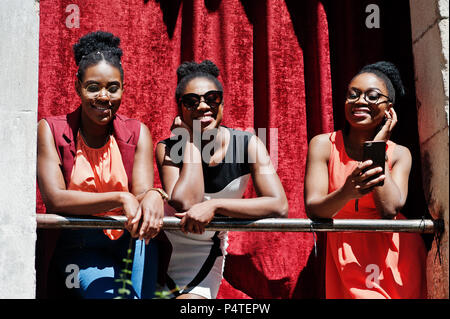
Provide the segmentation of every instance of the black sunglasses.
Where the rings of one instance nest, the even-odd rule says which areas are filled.
[[[212,108],[217,108],[222,102],[223,96],[223,92],[221,91],[212,90],[207,92],[203,95],[199,95],[194,93],[190,93],[183,95],[180,99],[181,103],[189,110],[193,110],[197,109],[201,102],[201,98],[203,97],[205,103],[211,107]]]

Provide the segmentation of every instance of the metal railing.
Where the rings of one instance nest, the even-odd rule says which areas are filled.
[[[365,219],[323,219],[319,220],[288,218],[269,218],[254,220],[216,217],[205,228],[206,230],[215,231],[280,232],[389,232],[437,233],[439,233],[443,231],[443,220],[438,220],[423,219],[405,220]],[[84,216],[65,216],[53,214],[37,214],[37,227],[41,229],[69,228],[74,229],[91,228],[104,229],[123,229],[126,218],[125,216],[110,216],[106,217]],[[180,230],[180,219],[175,217],[165,217],[163,220],[163,229],[168,230]]]

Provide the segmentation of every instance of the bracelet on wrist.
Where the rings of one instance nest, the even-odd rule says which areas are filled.
[[[169,198],[168,194],[162,189],[160,188],[153,188],[153,187],[146,191],[146,193],[147,193],[151,191],[155,191],[159,193],[161,196],[163,200],[168,200]]]

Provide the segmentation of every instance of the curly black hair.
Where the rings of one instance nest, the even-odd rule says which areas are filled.
[[[400,73],[396,66],[393,63],[385,61],[380,61],[375,63],[364,66],[356,75],[364,73],[373,73],[382,80],[385,84],[393,104],[395,105],[396,99],[404,97],[406,95],[405,88],[401,79]]]
[[[180,99],[186,87],[190,80],[201,77],[209,79],[214,82],[218,90],[223,91],[223,87],[221,83],[218,79],[219,73],[219,69],[211,60],[205,60],[200,63],[193,62],[185,62],[180,65],[177,70],[177,87],[175,93],[175,97],[178,104],[180,103]]]
[[[76,63],[78,67],[77,78],[82,81],[86,68],[96,64],[101,61],[105,61],[109,64],[115,67],[120,71],[121,78],[123,81],[123,70],[121,62],[121,58],[123,53],[120,47],[120,39],[111,33],[102,31],[96,31],[87,34],[80,38],[78,42],[73,45],[73,49]]]

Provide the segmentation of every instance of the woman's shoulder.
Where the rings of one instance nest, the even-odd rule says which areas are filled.
[[[410,150],[405,146],[396,143],[392,141],[388,141],[388,156],[390,156],[393,164],[397,162],[399,160],[411,161],[412,156]]]
[[[172,152],[172,148],[178,143],[182,141],[179,136],[172,136],[165,139],[158,141],[156,147],[155,151],[157,160],[159,158],[162,160],[166,156],[170,157],[169,153],[170,155]],[[178,144],[181,146],[178,148],[174,148],[176,151],[177,156],[182,156],[182,144]]]
[[[41,118],[42,119],[38,122],[44,121],[49,122],[47,123],[54,122],[67,122],[67,118],[68,114],[64,114],[60,115],[53,115]]]
[[[77,107],[77,109],[71,112],[57,115],[53,115],[45,116],[38,122],[42,122],[44,121],[48,123],[50,125],[54,124],[57,125],[63,125],[67,123],[71,122],[71,118],[73,118],[79,116],[79,110]]]
[[[117,120],[126,124],[126,125],[135,126],[141,126],[142,122],[134,118],[131,118],[121,114],[116,114],[115,116],[115,120]]]
[[[115,114],[113,122],[113,126],[116,138],[123,141],[128,144],[137,145],[140,139],[141,133],[141,126],[145,125],[136,119],[130,118],[126,116],[119,114]]]
[[[328,161],[331,155],[332,144],[336,137],[336,131],[331,133],[327,133],[319,134],[315,136],[310,140],[308,148],[308,155],[310,159]]]
[[[158,165],[162,165],[165,162],[172,162],[176,166],[180,165],[183,161],[182,160],[183,156],[182,155],[182,148],[183,150],[182,144],[179,144],[180,147],[174,147],[177,143],[183,141],[177,136],[172,136],[165,139],[158,141],[156,146],[155,153],[155,158]],[[173,147],[173,152],[172,150]]]
[[[229,130],[230,134],[234,135],[235,136],[248,136],[250,137],[255,136],[255,133],[252,131],[241,130],[241,129],[230,128],[226,126],[222,126],[225,128],[228,130]]]
[[[174,136],[163,139],[157,142],[157,144],[161,144],[165,147],[171,148],[169,147],[171,147],[180,140],[178,137],[179,136]]]
[[[250,143],[255,143],[255,142],[260,140],[260,136],[259,138],[253,131],[248,131],[222,126],[225,128],[229,131],[230,137],[230,141],[235,144],[234,147],[238,147],[242,146],[246,149],[249,147]],[[264,138],[268,138],[268,134],[266,133]]]
[[[79,124],[80,112],[80,107],[71,112],[57,115],[44,116],[39,122],[39,126],[48,126],[53,135],[57,137],[57,139],[65,134],[70,138],[72,137],[71,130],[76,130]],[[46,123],[48,125],[43,125]]]
[[[334,132],[330,133],[324,133],[316,135],[310,140],[309,145],[311,147],[329,147],[332,141],[335,139],[338,132]]]

